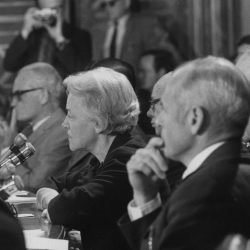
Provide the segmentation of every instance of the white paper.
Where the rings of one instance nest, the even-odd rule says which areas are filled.
[[[13,195],[9,197],[6,201],[10,203],[16,204],[21,203],[36,203],[36,197],[20,197]]]
[[[26,239],[26,248],[29,249],[40,249],[57,250],[68,250],[68,240],[51,239],[47,238],[31,237],[30,237]]]
[[[43,230],[39,229],[34,229],[36,230],[23,230],[24,235],[25,239],[27,239],[33,237],[40,237],[44,236],[45,232]]]

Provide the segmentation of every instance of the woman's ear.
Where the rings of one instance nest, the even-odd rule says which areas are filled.
[[[96,120],[94,122],[94,127],[97,134],[100,134],[103,130],[104,126],[103,122],[100,118],[96,118]]]

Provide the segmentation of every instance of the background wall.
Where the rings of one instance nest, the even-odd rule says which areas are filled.
[[[241,0],[241,34],[244,35],[249,35],[250,33],[250,1],[248,0]]]
[[[193,57],[209,55],[210,54],[219,56],[230,57],[234,53],[235,45],[242,33],[247,34],[249,29],[250,19],[249,11],[250,11],[250,0],[140,0],[142,7],[142,12],[157,15],[162,26],[172,35],[173,39],[177,42],[179,47],[188,59],[192,59]],[[102,22],[105,18],[105,14],[103,10],[98,9],[97,5],[100,0],[74,0],[76,19],[76,23],[81,27],[89,29],[97,22]]]

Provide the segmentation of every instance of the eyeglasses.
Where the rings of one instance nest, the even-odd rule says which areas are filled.
[[[119,0],[113,0],[109,1],[106,1],[101,3],[100,6],[100,7],[104,9],[108,7],[114,7],[115,5]]]
[[[19,90],[12,93],[12,98],[17,98],[18,102],[19,101],[21,100],[21,96],[26,93],[34,91],[41,89],[44,89],[40,87],[39,88],[35,88],[26,90]]]
[[[149,101],[150,103],[150,110],[151,108],[154,113],[155,109],[155,105],[162,99],[158,98],[157,99],[153,99]]]

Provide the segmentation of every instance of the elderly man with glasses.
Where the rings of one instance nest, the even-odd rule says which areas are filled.
[[[6,70],[13,72],[17,71],[21,68],[31,63],[38,62],[45,62],[53,65],[63,78],[70,74],[84,69],[91,59],[91,41],[90,34],[85,30],[77,28],[63,20],[63,14],[64,0],[37,0],[37,7],[33,7],[28,9],[24,17],[23,27],[8,49],[6,55],[4,62],[4,66]]]
[[[20,176],[24,183],[24,189],[35,193],[43,182],[49,175],[58,176],[62,174],[67,170],[67,166],[71,156],[71,152],[68,145],[68,140],[66,131],[62,128],[61,124],[65,118],[65,113],[60,107],[60,100],[64,89],[62,86],[62,80],[59,74],[51,65],[44,63],[35,63],[21,69],[15,80],[13,88],[13,98],[12,102],[13,110],[16,114],[17,121],[23,122],[32,124],[30,129],[24,129],[23,132],[28,137],[28,141],[32,143],[36,149],[36,154],[21,165],[17,167],[16,174]]]

